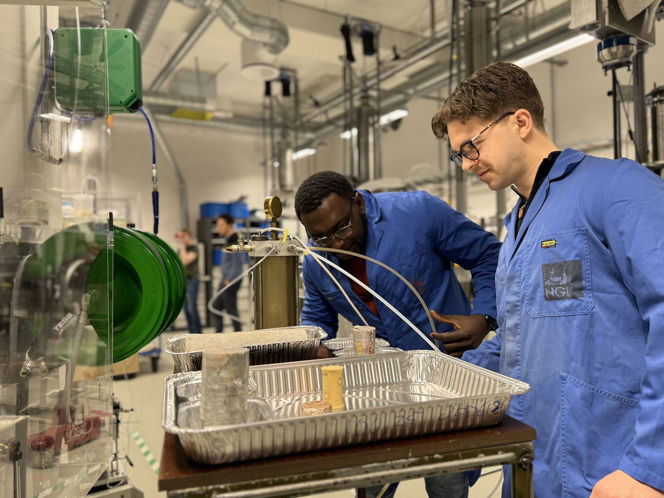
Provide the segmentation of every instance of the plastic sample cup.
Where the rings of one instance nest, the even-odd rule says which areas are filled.
[[[203,427],[244,423],[246,419],[247,411],[249,364],[249,348],[237,347],[213,351],[204,351],[202,359],[201,410]]]
[[[321,367],[323,386],[323,401],[326,401],[330,403],[333,411],[343,410],[345,408],[343,398],[343,366],[335,365]]]
[[[370,326],[363,326],[355,325],[352,329],[353,347],[355,357],[356,356],[374,354],[375,350],[375,328]]]

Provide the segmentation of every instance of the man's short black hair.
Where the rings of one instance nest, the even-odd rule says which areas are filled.
[[[344,199],[350,200],[353,196],[354,190],[353,186],[346,177],[339,173],[331,171],[322,171],[314,174],[304,180],[296,192],[294,205],[297,216],[301,221],[301,215],[310,213],[319,207],[324,199],[328,197],[330,194],[335,193]]]
[[[234,221],[234,219],[232,215],[228,214],[221,214],[223,215],[219,215],[218,219],[222,219],[226,221],[229,225],[233,225]]]

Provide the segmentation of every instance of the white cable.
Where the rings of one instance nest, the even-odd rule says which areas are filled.
[[[217,310],[213,305],[214,301],[224,292],[230,287],[247,275],[255,268],[259,265],[268,257],[272,254],[276,248],[272,248],[269,252],[256,263],[249,268],[243,272],[224,287],[217,292],[209,301],[207,305],[208,310],[212,313],[218,316],[229,315],[221,310]]]
[[[311,252],[309,247],[296,247],[295,249],[305,255],[309,255],[315,258],[319,258],[323,262],[331,266],[339,271],[355,282],[370,293],[386,306],[407,324],[413,330],[424,339],[424,340],[434,351],[440,351],[431,341],[426,335],[401,313],[375,291],[338,265]]]
[[[408,280],[395,270],[388,265],[378,260],[362,254],[340,249],[317,247],[308,247],[310,250],[340,253],[362,258],[380,266],[391,272],[409,287],[422,306],[428,318],[432,332],[437,332],[433,319],[427,306],[423,299],[419,293]]]
[[[340,290],[342,294],[348,302],[351,307],[355,312],[365,326],[369,326],[368,322],[356,307],[343,288],[336,278],[332,274],[318,259],[314,258],[316,262],[330,278]],[[260,233],[267,231],[285,232],[285,230],[278,228],[270,228],[261,229]],[[306,246],[298,237],[293,235],[289,235],[292,239],[298,242],[301,246],[306,247]]]

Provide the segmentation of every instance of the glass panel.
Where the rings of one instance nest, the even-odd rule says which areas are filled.
[[[4,212],[0,227],[0,481],[18,496],[80,496],[96,482],[111,460],[113,443],[111,367],[112,333],[112,297],[109,292],[114,257],[106,213],[97,211],[98,199],[110,197],[107,167],[108,116],[106,38],[101,8],[94,6],[77,8],[0,5],[0,57],[4,64],[0,83],[0,138],[4,162],[0,172]],[[103,315],[92,327],[87,310],[94,303],[95,313]],[[92,266],[100,268],[92,278],[89,272]]]

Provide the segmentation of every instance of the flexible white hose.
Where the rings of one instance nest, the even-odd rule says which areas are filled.
[[[411,322],[407,318],[376,292],[369,287],[354,276],[336,264],[309,251],[310,247],[294,247],[297,251],[302,252],[305,256],[309,255],[320,260],[338,270],[370,293],[399,317],[413,330],[422,337],[425,342],[435,351],[440,351],[424,333]]]
[[[423,338],[426,343],[435,351],[441,350],[418,328],[381,296],[372,289],[338,265],[310,251],[313,250],[319,250],[333,252],[339,252],[364,258],[377,264],[387,269],[403,281],[413,292],[419,300],[423,307],[429,319],[430,324],[434,333],[436,330],[432,318],[426,305],[419,294],[406,279],[393,269],[387,265],[372,258],[353,252],[337,249],[313,247],[308,247],[296,236],[290,235],[291,238],[299,243],[301,247],[294,247],[297,251],[313,257],[318,264],[325,263],[335,268],[369,292],[386,306],[400,318],[419,335]],[[283,229],[275,228],[267,228],[260,231],[274,231],[283,232]],[[343,294],[361,318],[361,316],[346,294],[342,289]],[[332,277],[337,286],[341,288],[338,282]]]
[[[314,247],[309,246],[308,249],[316,251],[331,252],[351,255],[355,257],[359,257],[378,265],[384,268],[392,273],[408,286],[422,306],[428,318],[432,332],[437,332],[434,321],[426,304],[419,293],[408,280],[395,270],[386,264],[380,261],[365,255],[345,250],[332,248]]]
[[[275,248],[272,248],[268,253],[257,262],[234,279],[228,284],[218,291],[209,301],[207,305],[208,310],[212,313],[218,316],[232,316],[225,312],[214,308],[213,303],[220,295],[237,282],[241,280],[244,276],[248,274],[274,252]]]

